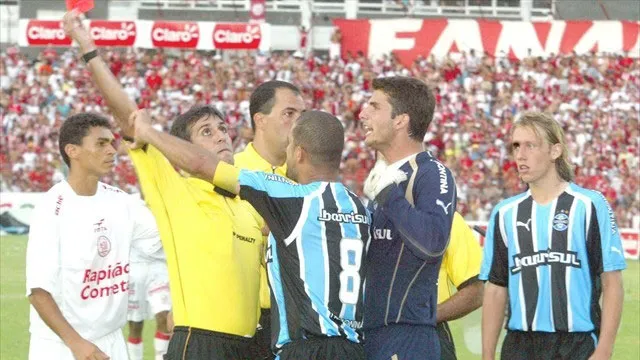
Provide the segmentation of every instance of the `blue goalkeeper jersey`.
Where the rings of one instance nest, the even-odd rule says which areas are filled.
[[[374,205],[372,233],[373,239],[367,253],[367,265],[364,327],[366,331],[396,323],[435,326],[436,318],[438,276],[443,254],[447,246],[456,207],[456,186],[450,170],[427,152],[420,152],[415,158],[415,162],[408,161],[399,168],[408,174],[407,180],[379,194]]]
[[[360,343],[363,314],[363,281],[365,250],[370,239],[370,214],[359,198],[340,183],[316,182],[305,185],[296,184],[281,176],[267,173],[242,170],[239,177],[240,195],[243,199],[249,201],[265,220],[271,232],[268,239],[267,258],[268,277],[272,293],[272,344],[276,350],[291,341],[317,337],[343,337],[356,343]]]
[[[564,192],[550,203],[543,205],[536,203],[528,192],[507,199],[498,204],[493,211],[488,226],[480,278],[508,288],[509,308],[507,330],[552,332],[588,332],[599,330],[601,311],[599,303],[601,291],[600,275],[604,272],[626,269],[621,241],[612,210],[602,194],[570,183]]]

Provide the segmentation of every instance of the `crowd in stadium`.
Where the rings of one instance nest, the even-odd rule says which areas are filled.
[[[523,190],[505,144],[513,118],[525,110],[551,111],[567,132],[578,184],[601,191],[613,206],[620,226],[630,227],[640,208],[638,172],[640,137],[638,126],[640,106],[640,62],[625,56],[555,56],[547,59],[529,58],[522,61],[490,57],[474,53],[455,53],[444,59],[419,59],[410,67],[402,66],[391,56],[372,63],[361,54],[348,54],[342,59],[318,55],[297,53],[250,54],[230,53],[223,56],[194,52],[168,54],[161,51],[103,49],[102,53],[130,96],[141,106],[152,111],[158,126],[168,131],[173,117],[196,104],[213,103],[226,114],[236,149],[241,150],[251,138],[248,100],[252,89],[267,79],[290,81],[303,90],[308,109],[321,109],[336,115],[346,127],[348,136],[343,156],[342,173],[344,182],[361,195],[362,184],[374,162],[375,154],[365,148],[358,115],[370,93],[372,79],[384,75],[411,75],[427,81],[435,90],[437,98],[436,117],[424,143],[453,171],[456,178],[459,198],[458,209],[467,219],[485,221],[498,201]],[[62,52],[47,48],[35,58],[31,58],[11,47],[0,57],[0,112],[2,128],[0,147],[1,191],[46,191],[66,173],[57,148],[57,131],[66,117],[80,111],[108,112],[106,105],[93,87],[89,74],[73,51]],[[105,181],[130,191],[137,191],[136,177],[126,152],[122,151],[113,177]]]

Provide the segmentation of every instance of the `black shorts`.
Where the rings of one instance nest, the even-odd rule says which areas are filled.
[[[309,359],[318,360],[336,360],[340,359],[357,360],[365,360],[363,345],[355,343],[342,337],[315,337],[307,339],[295,341],[285,345],[276,358],[278,360],[305,360]]]
[[[539,360],[559,360],[568,359],[575,360],[587,359],[594,353],[597,343],[597,335],[593,332],[559,332],[555,333],[539,332],[507,331],[502,348],[501,359],[516,360],[534,359]]]
[[[270,360],[275,358],[271,349],[271,313],[270,309],[262,309],[259,323],[260,325],[251,341],[250,350],[251,360]]]
[[[250,359],[249,347],[251,339],[235,335],[220,333],[212,331],[190,327],[180,326],[174,328],[167,352],[164,356],[164,360],[200,360],[204,359],[211,360],[246,360]]]
[[[436,329],[439,337],[441,357],[441,360],[457,360],[454,341],[449,327],[447,322],[442,322],[437,324]]]

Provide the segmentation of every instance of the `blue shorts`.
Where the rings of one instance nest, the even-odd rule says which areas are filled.
[[[381,328],[365,331],[365,352],[367,360],[413,360],[417,359],[426,360],[440,360],[440,349],[439,338],[435,327],[423,325],[392,324]]]

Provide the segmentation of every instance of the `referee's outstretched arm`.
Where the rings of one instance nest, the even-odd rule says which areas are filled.
[[[74,40],[78,43],[81,55],[86,64],[87,68],[90,72],[95,85],[96,85],[117,122],[122,134],[126,138],[133,138],[133,129],[129,126],[128,121],[129,117],[138,108],[136,104],[124,91],[119,81],[113,74],[102,58],[97,52],[97,47],[87,28],[82,24],[79,13],[74,10],[65,14],[63,20],[65,32]]]

